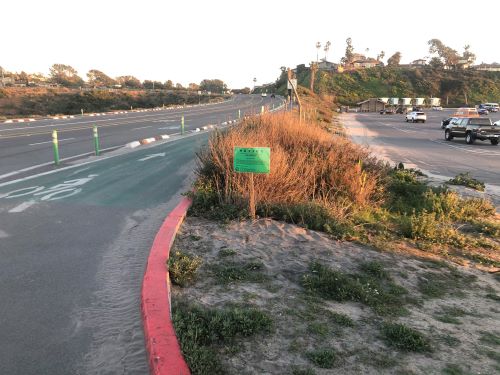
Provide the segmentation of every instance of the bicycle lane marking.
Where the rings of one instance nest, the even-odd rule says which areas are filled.
[[[40,186],[32,186],[13,190],[6,193],[0,194],[0,199],[28,198],[28,200],[21,203],[8,211],[10,213],[17,213],[25,211],[28,208],[41,201],[54,201],[70,197],[82,192],[83,186],[98,176],[97,174],[90,174],[86,177],[77,179],[67,180],[62,183],[50,187]]]

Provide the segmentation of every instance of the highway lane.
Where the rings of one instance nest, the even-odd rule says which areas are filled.
[[[262,105],[278,105],[279,99],[263,98],[259,95],[236,95],[230,100],[223,103],[176,109],[163,109],[155,111],[147,111],[110,114],[103,116],[90,117],[86,116],[76,116],[72,119],[50,119],[30,123],[10,124],[0,124],[0,180],[10,179],[18,177],[14,172],[37,165],[45,164],[44,169],[48,168],[53,159],[51,136],[52,131],[58,129],[60,153],[62,159],[93,152],[91,130],[94,125],[98,125],[101,148],[105,149],[119,147],[129,142],[163,134],[174,134],[180,131],[180,124],[181,116],[185,116],[185,127],[187,131],[210,123],[214,124],[237,118],[239,109],[242,115],[260,111]]]
[[[114,374],[148,374],[140,314],[140,289],[146,260],[153,239],[165,216],[177,204],[181,193],[188,190],[196,152],[207,140],[209,132],[191,134],[131,150],[121,150],[43,174],[16,181],[0,183],[0,299],[0,374],[21,375]]]
[[[353,139],[358,143],[370,146],[378,153],[387,157],[396,162],[402,162],[409,166],[415,166],[432,174],[446,176],[451,178],[462,172],[470,172],[473,177],[490,184],[500,186],[500,147],[492,145],[488,142],[477,141],[472,145],[467,145],[464,139],[455,139],[450,142],[444,141],[444,131],[440,127],[440,120],[452,114],[453,110],[427,111],[428,119],[426,123],[405,123],[405,115],[382,115],[375,113],[344,114],[343,119]],[[496,121],[500,119],[500,114],[489,114],[491,120]]]

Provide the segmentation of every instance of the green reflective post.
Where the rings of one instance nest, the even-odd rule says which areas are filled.
[[[238,118],[240,121],[241,117],[241,110],[238,110]]]
[[[182,116],[181,119],[181,134],[184,135],[184,124],[185,126],[184,116]]]
[[[60,161],[59,158],[58,141],[57,130],[54,130],[52,133],[53,152],[54,154],[54,163],[56,166],[59,165]]]
[[[93,138],[95,151],[95,155],[98,156],[99,156],[100,152],[99,142],[98,131],[97,126],[94,126],[93,129]]]

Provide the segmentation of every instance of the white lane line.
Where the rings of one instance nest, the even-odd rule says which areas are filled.
[[[159,127],[158,130],[162,130],[165,129],[169,130],[176,129],[180,128],[180,126],[169,126],[167,127]]]
[[[151,126],[143,126],[145,127],[141,127],[130,129],[132,132],[134,130],[138,130],[153,127]]]
[[[394,126],[381,122],[378,123],[387,127],[394,128],[392,129],[398,130],[402,132],[409,133],[419,133],[418,131],[412,130],[402,129],[395,126]]]
[[[444,141],[440,141],[429,139],[431,142],[439,144],[444,145],[451,148],[458,149],[465,152],[481,155],[490,156],[500,156],[500,152],[476,149],[474,150],[461,146],[455,145]]]
[[[34,200],[29,200],[31,201],[24,202],[17,206],[13,208],[8,211],[10,213],[18,213],[23,211],[35,204],[37,202]]]
[[[40,144],[52,143],[52,141],[43,141],[45,142],[41,142],[29,144],[29,146],[42,145]],[[66,139],[59,139],[58,141],[60,142],[70,140],[76,139],[74,138],[68,138]]]

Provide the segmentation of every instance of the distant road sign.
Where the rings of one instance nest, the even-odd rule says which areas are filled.
[[[290,79],[287,83],[287,89],[293,89],[294,87],[297,88],[297,79]],[[293,88],[292,86],[293,84]]]
[[[233,164],[235,172],[244,173],[270,173],[270,147],[254,147],[250,148],[234,147],[234,162]]]

